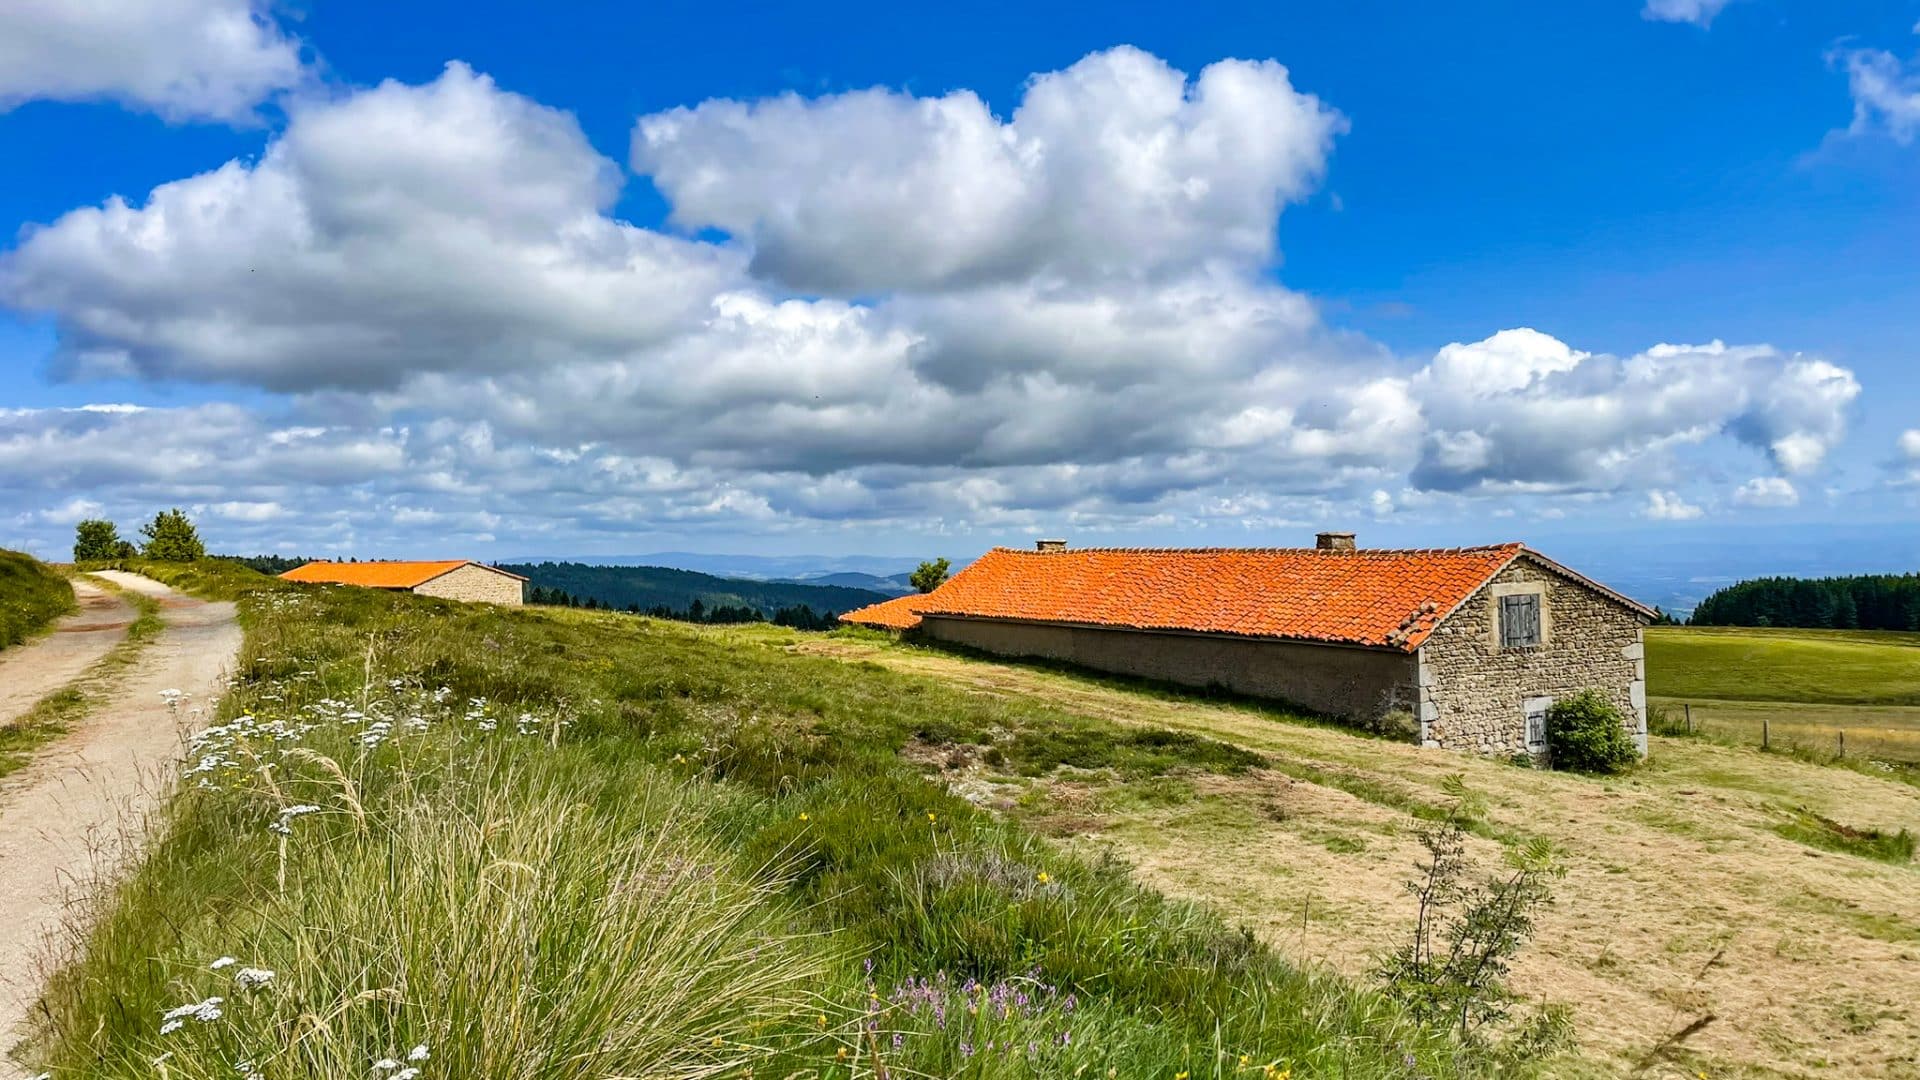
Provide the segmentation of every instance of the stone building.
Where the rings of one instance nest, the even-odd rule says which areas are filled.
[[[311,562],[279,575],[287,581],[340,584],[409,592],[461,601],[518,606],[523,604],[525,578],[472,560],[439,561]]]
[[[1037,551],[993,550],[929,594],[904,597],[842,615],[845,622],[903,630],[1001,655],[1055,659],[1094,669],[1280,700],[1376,729],[1398,730],[1426,745],[1486,753],[1543,752],[1545,710],[1555,699],[1591,688],[1619,706],[1644,754],[1646,731],[1642,631],[1653,611],[1519,544],[1435,550],[1358,549],[1351,534],[1324,533],[1312,549],[1069,549],[1059,541],[1043,541]]]

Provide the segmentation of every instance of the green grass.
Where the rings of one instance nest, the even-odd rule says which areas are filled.
[[[1044,705],[790,651],[795,633],[765,627],[713,630],[609,614],[481,608],[363,590],[286,588],[208,564],[148,572],[242,600],[247,643],[221,718],[251,716],[204,745],[141,863],[104,895],[93,926],[47,993],[33,1062],[57,1076],[147,1077],[161,1052],[173,1077],[231,1077],[242,1058],[268,1078],[364,1074],[373,1059],[428,1045],[431,1077],[706,1076],[1245,1077],[1240,1061],[1289,1067],[1297,1077],[1481,1076],[1505,1065],[1417,1023],[1368,986],[1293,966],[1208,910],[1138,887],[1124,865],[1076,858],[928,783],[898,752],[910,742],[997,746],[1015,771],[1085,763],[1161,789],[1170,777],[1246,769],[1251,759],[1203,738],[1152,737]],[[162,1010],[222,995],[223,1016],[160,1035]],[[222,955],[277,974],[250,992],[208,965]],[[280,837],[267,828],[294,805],[320,806]]]
[[[97,584],[120,595],[134,606],[137,614],[120,643],[95,662],[72,683],[41,698],[26,712],[0,728],[0,778],[23,768],[38,749],[60,737],[71,725],[98,705],[111,692],[114,678],[130,666],[144,646],[156,637],[164,627],[158,602],[149,596],[121,588],[103,579],[95,579]]]
[[[1648,694],[1665,698],[1795,702],[1858,705],[1920,705],[1920,634],[1887,632],[1716,628],[1656,628],[1646,631]]]
[[[0,548],[0,649],[18,644],[48,627],[56,618],[74,609],[75,604],[72,589],[62,575],[24,553]]]
[[[1781,836],[1809,846],[1868,858],[1897,865],[1907,865],[1913,861],[1915,838],[1908,830],[1902,829],[1890,832],[1872,828],[1862,829],[1848,826],[1803,808],[1795,808],[1786,822],[1776,826],[1775,831]]]

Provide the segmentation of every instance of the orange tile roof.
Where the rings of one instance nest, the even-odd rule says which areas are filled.
[[[1087,549],[1037,552],[995,548],[915,605],[922,614],[1285,638],[1415,650],[1447,615],[1524,550],[1520,543],[1485,547],[1423,550],[1211,549]]]
[[[378,561],[353,563],[311,562],[279,575],[286,580],[301,582],[346,584],[372,588],[411,589],[468,564],[473,560],[444,560],[440,561]],[[508,572],[486,567],[504,575]]]
[[[843,613],[839,618],[840,622],[893,630],[906,630],[918,626],[922,620],[916,609],[929,598],[919,593],[913,593]]]

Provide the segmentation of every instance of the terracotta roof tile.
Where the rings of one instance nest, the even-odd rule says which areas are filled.
[[[916,609],[929,598],[925,595],[913,593],[843,613],[839,618],[840,622],[893,630],[906,630],[918,626],[922,620]]]
[[[1450,612],[1525,549],[1515,543],[1479,548],[1417,550],[1219,549],[1088,549],[1036,552],[999,548],[988,553],[932,593],[912,598],[919,614],[1051,622],[1296,639],[1414,650]]]
[[[468,564],[473,560],[444,560],[440,561],[380,561],[351,563],[311,562],[279,575],[286,580],[301,582],[345,584],[377,588],[410,589]],[[513,577],[519,577],[491,567],[486,568]]]

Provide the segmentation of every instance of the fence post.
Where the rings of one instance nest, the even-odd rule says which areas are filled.
[[[1838,730],[1838,755],[1843,758],[1846,754],[1844,729]]]
[[[1685,720],[1685,730],[1690,735],[1693,731],[1693,726],[1691,718],[1691,712],[1690,703],[1683,703],[1683,709]]]
[[[1770,719],[1763,717],[1762,736],[1762,744],[1761,748],[1765,750],[1770,748]]]

